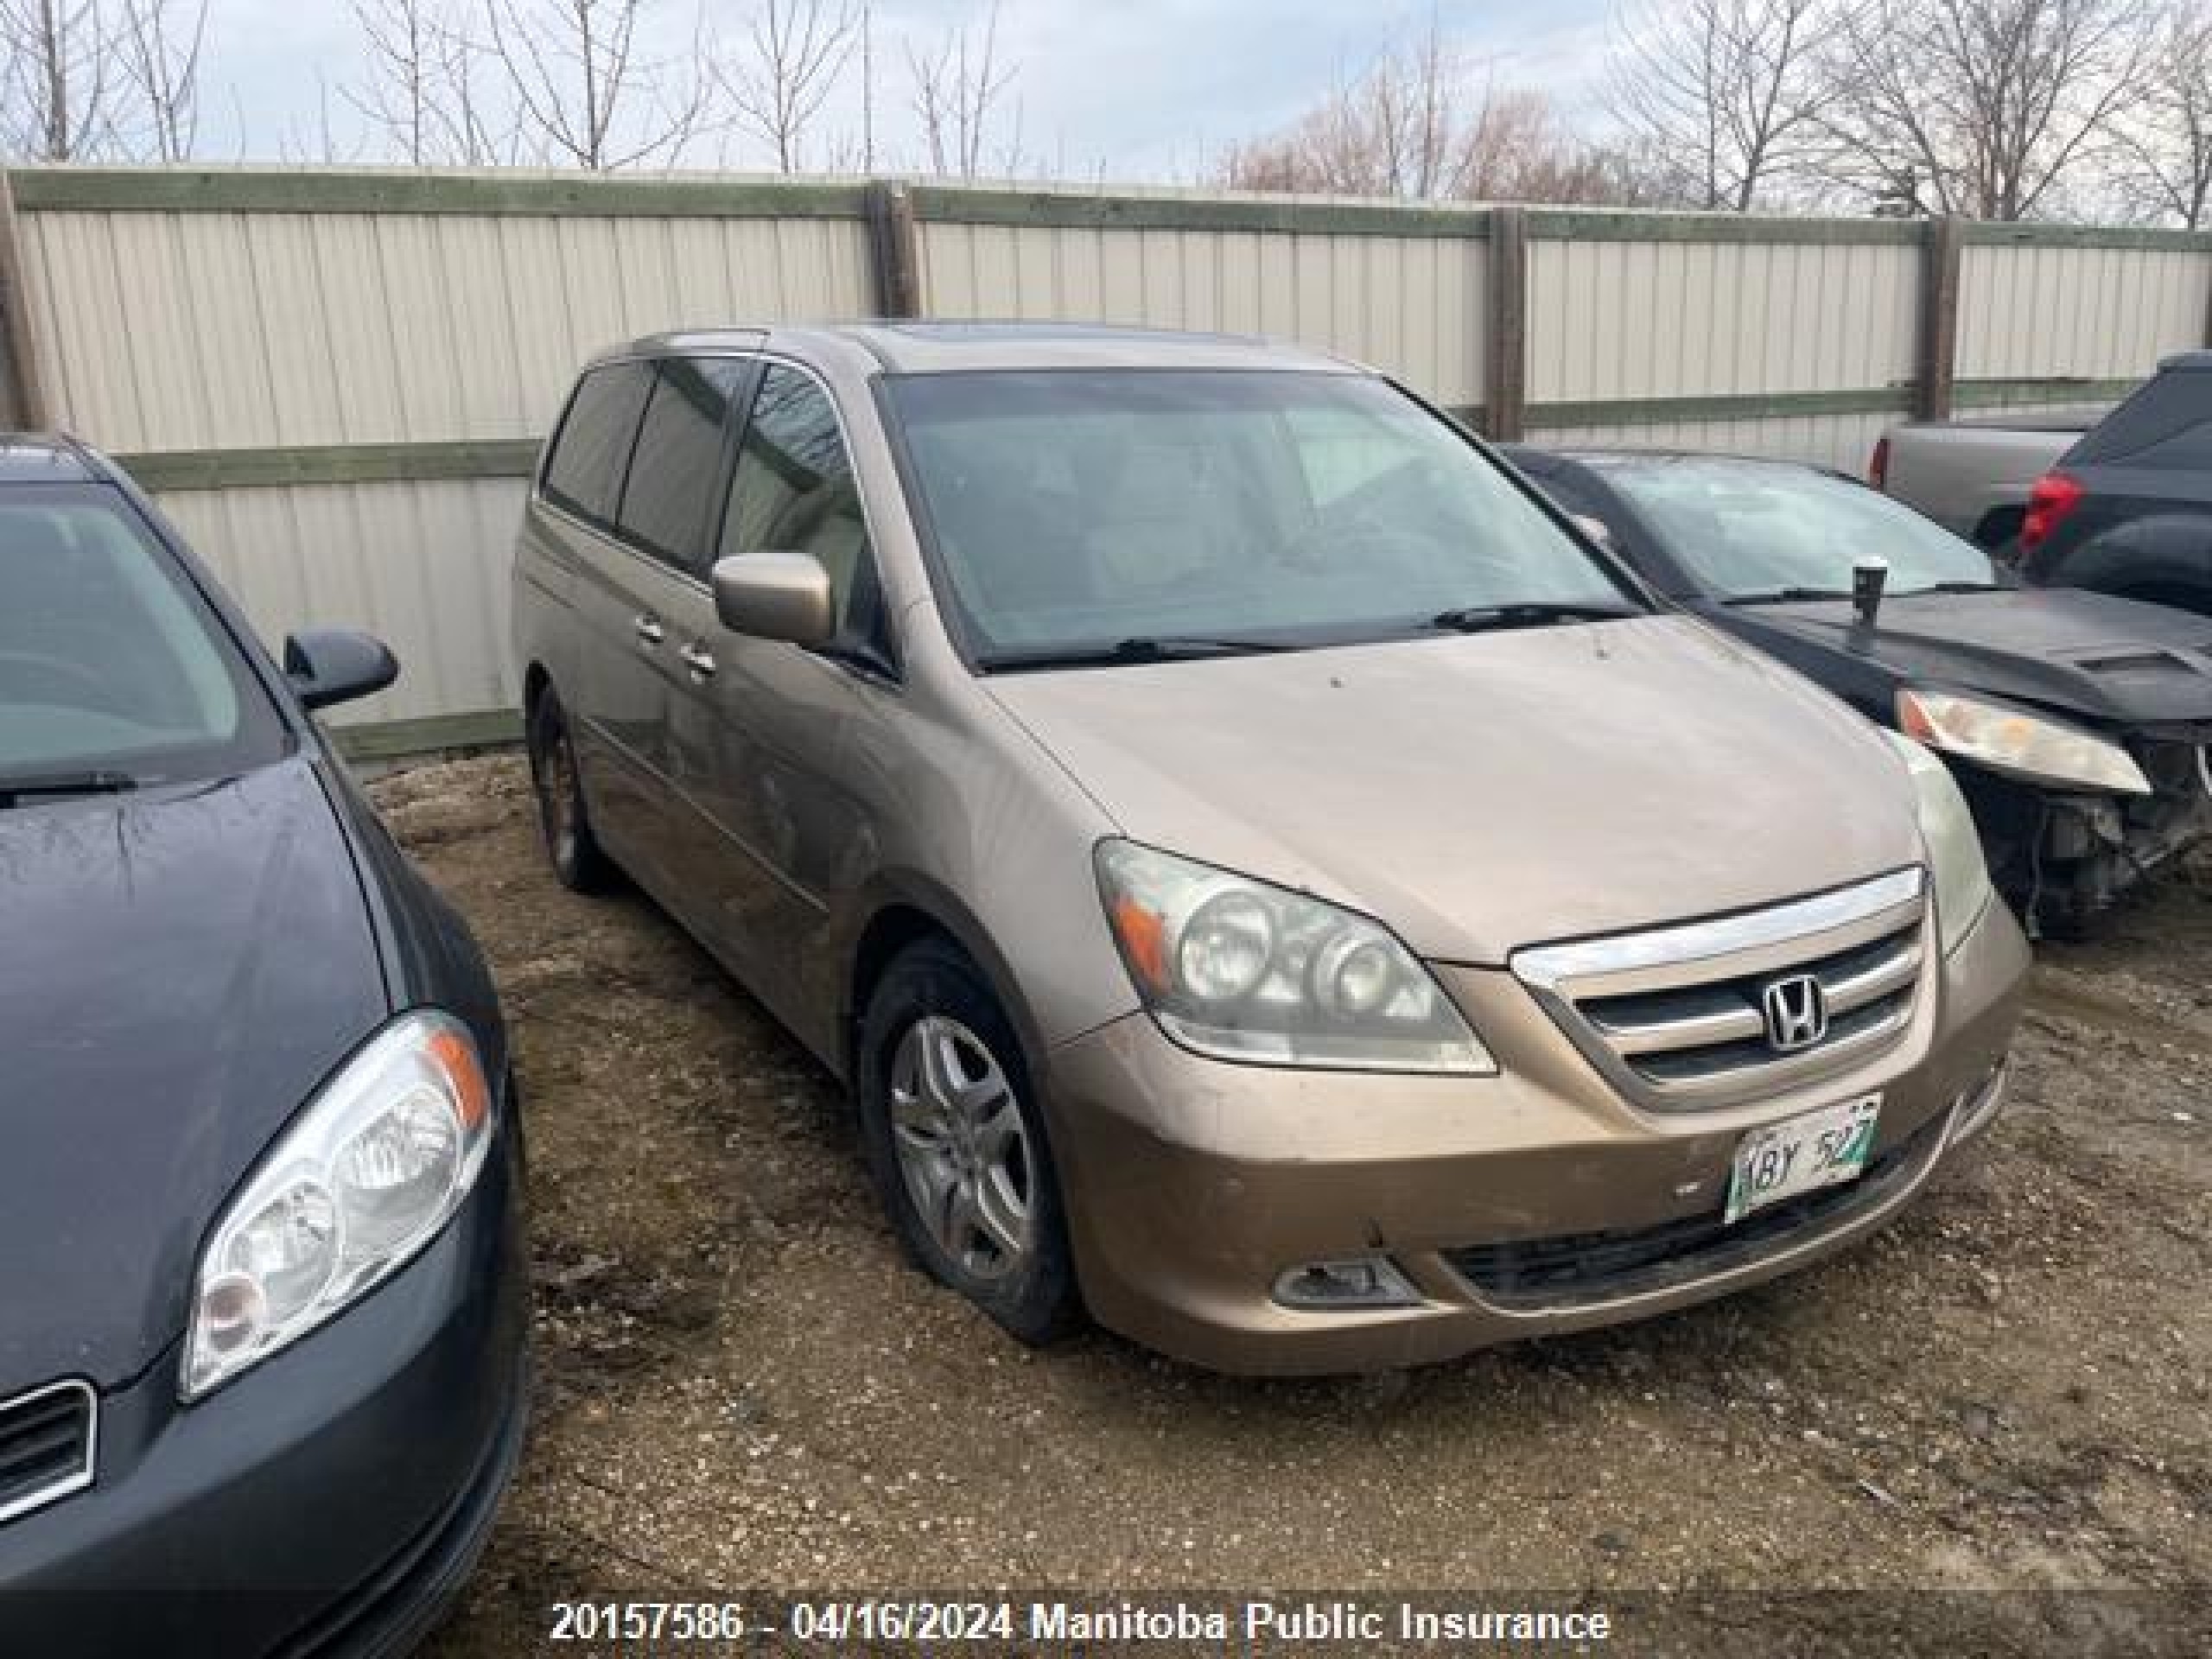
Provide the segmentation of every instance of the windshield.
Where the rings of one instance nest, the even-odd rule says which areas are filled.
[[[1290,645],[1342,643],[1433,631],[1445,613],[1500,607],[1580,607],[1603,612],[1643,607],[1451,428],[1377,379],[1320,372],[1001,371],[892,378],[887,382],[929,524],[948,600],[983,659],[1167,641]]]
[[[287,737],[276,709],[201,598],[164,550],[100,487],[10,486],[0,492],[0,804],[10,785],[48,785],[65,796],[73,778],[107,788],[226,775],[282,754]]]
[[[1947,583],[1993,585],[1999,580],[1989,559],[1976,548],[1893,500],[1858,484],[1807,468],[1758,461],[1700,459],[1627,463],[1603,467],[1607,480],[1640,512],[1670,553],[1707,592],[1726,600],[1799,589],[1849,593],[1854,561],[1876,556],[1888,561],[1887,593],[1923,591]]]

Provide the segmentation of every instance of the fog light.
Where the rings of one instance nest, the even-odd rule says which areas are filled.
[[[1281,1306],[1305,1310],[1416,1306],[1421,1299],[1409,1281],[1389,1258],[1374,1257],[1310,1263],[1287,1270],[1276,1280],[1274,1298]]]

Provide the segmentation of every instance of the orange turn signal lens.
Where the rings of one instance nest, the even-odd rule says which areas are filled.
[[[473,1046],[455,1030],[441,1027],[428,1038],[426,1046],[452,1083],[454,1096],[465,1128],[477,1129],[489,1120],[491,1106],[489,1091]]]
[[[1155,993],[1165,993],[1171,986],[1166,924],[1161,917],[1127,893],[1116,896],[1109,912],[1116,936],[1130,969],[1146,988]]]

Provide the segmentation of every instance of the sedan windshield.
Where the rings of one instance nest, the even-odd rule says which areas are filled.
[[[1569,626],[1646,607],[1454,430],[1382,381],[1326,372],[1112,370],[995,372],[895,377],[887,383],[938,556],[940,583],[985,667],[1062,661],[1141,662],[1497,626]]]
[[[1685,458],[1600,466],[1607,481],[1635,507],[1673,556],[1708,594],[1725,601],[1850,593],[1854,562],[1873,556],[1888,561],[1887,593],[1899,594],[1954,587],[1988,587],[1999,582],[1989,559],[1976,548],[1887,497],[1853,482],[1807,467],[1762,461]]]
[[[36,486],[0,489],[0,805],[229,774],[282,754],[288,739],[275,708],[204,601],[167,552],[103,488]]]

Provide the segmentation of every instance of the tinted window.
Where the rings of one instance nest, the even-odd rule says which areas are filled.
[[[720,556],[757,551],[804,552],[818,559],[831,577],[841,627],[849,632],[862,626],[874,590],[866,527],[855,479],[830,400],[818,384],[801,372],[772,364],[765,370],[742,442],[719,543]]]
[[[1889,562],[1888,593],[1922,591],[1944,582],[1992,584],[1997,580],[1989,558],[1979,550],[1891,499],[1858,484],[1807,468],[1754,461],[1688,458],[1603,466],[1610,485],[1627,499],[1669,553],[1707,591],[1721,598],[1741,598],[1795,587],[1848,592],[1856,560],[1875,555]]]
[[[652,369],[645,364],[623,363],[591,371],[581,379],[564,418],[546,467],[544,490],[548,500],[595,523],[612,525],[644,403],[652,385]]]
[[[674,359],[659,361],[624,488],[619,521],[620,530],[651,554],[686,569],[702,573],[707,563],[702,547],[709,496],[720,474],[723,431],[732,399],[745,373],[743,364],[730,359]]]
[[[1289,645],[1391,638],[1429,631],[1440,611],[1520,602],[1633,606],[1637,602],[1455,429],[1377,379],[1333,372],[1113,370],[1007,372],[893,377],[887,382],[913,466],[947,591],[938,594],[987,652],[1073,649],[1150,636],[1262,636]]]
[[[0,781],[35,774],[114,769],[149,782],[226,776],[278,757],[289,741],[276,709],[206,601],[135,516],[117,509],[105,492],[10,487],[0,499]]]
[[[2183,371],[2162,373],[2140,388],[2096,426],[2066,458],[2069,461],[2145,467],[2212,470],[2212,373]]]

